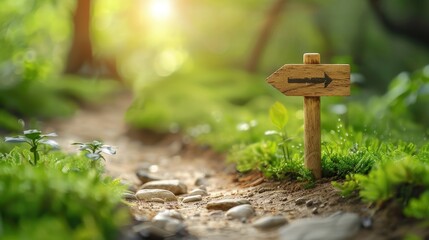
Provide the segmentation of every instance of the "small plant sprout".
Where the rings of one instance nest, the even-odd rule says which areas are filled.
[[[40,145],[47,145],[53,148],[54,149],[59,149],[59,145],[56,141],[49,139],[46,138],[50,137],[56,137],[57,135],[56,133],[42,134],[41,130],[34,129],[30,129],[32,130],[27,130],[23,131],[24,135],[20,135],[15,137],[5,137],[5,142],[14,143],[26,143],[30,145],[30,150],[33,154],[34,158],[33,162],[29,161],[32,165],[37,165],[37,163],[40,158],[40,156],[38,150]]]
[[[94,161],[101,159],[105,160],[104,156],[101,154],[103,153],[107,154],[112,155],[116,154],[116,151],[112,146],[108,145],[104,145],[102,142],[95,140],[94,141],[85,143],[74,143],[71,145],[78,145],[80,151],[85,152],[85,156],[90,159]]]
[[[268,136],[273,135],[278,136],[281,140],[278,144],[278,145],[281,149],[285,160],[289,160],[289,151],[287,145],[287,144],[291,139],[287,137],[286,131],[285,127],[288,121],[288,114],[287,110],[284,106],[284,105],[279,102],[275,102],[270,109],[269,112],[270,119],[276,128],[276,130],[269,130],[264,133]]]

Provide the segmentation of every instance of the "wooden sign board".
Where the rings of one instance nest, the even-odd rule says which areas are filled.
[[[322,177],[321,157],[321,142],[320,119],[320,96],[346,96],[350,95],[350,66],[347,64],[320,64],[320,54],[316,53],[306,53],[303,57],[303,64],[286,64],[267,78],[267,82],[284,94],[288,96],[304,96],[304,152],[305,166],[312,171],[314,177],[318,179]]]
[[[286,64],[267,78],[267,82],[284,94],[288,96],[350,96],[350,66],[347,64]]]

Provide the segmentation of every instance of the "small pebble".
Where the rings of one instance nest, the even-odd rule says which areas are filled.
[[[244,199],[222,199],[220,200],[215,200],[208,203],[207,204],[206,208],[210,210],[221,210],[225,211],[228,210],[233,207],[244,204],[250,204],[250,202],[248,200]]]
[[[181,194],[183,194],[187,192],[187,186],[183,183],[178,180],[157,180],[159,181],[154,181],[148,182],[143,185],[142,185],[140,189],[162,189],[167,190],[171,192],[176,195]]]
[[[340,240],[351,239],[359,231],[361,222],[358,214],[352,213],[345,213],[339,212],[323,218],[315,217],[300,219],[294,221],[279,230],[279,240],[310,240],[319,239]]]
[[[312,209],[312,214],[318,214],[318,208],[316,207]]]
[[[362,227],[367,229],[372,227],[373,223],[373,221],[371,217],[363,217],[361,220],[361,225]]]
[[[163,199],[159,198],[153,198],[149,200],[147,200],[147,202],[151,202],[164,203],[165,201]]]
[[[295,204],[298,205],[302,205],[306,203],[307,201],[307,199],[302,197],[299,198],[298,197],[295,201]]]
[[[156,220],[158,219],[169,218],[174,218],[183,221],[184,219],[182,215],[178,212],[175,210],[165,210],[160,212],[152,219]]]
[[[305,202],[306,206],[309,207],[313,206],[313,200],[309,200]]]
[[[144,184],[148,182],[153,181],[160,180],[152,176],[144,169],[140,169],[136,171],[136,175],[139,180],[140,180],[141,184]]]
[[[192,190],[189,194],[188,192],[187,196],[192,196],[196,195],[207,196],[208,194],[206,190],[200,189],[196,189]]]
[[[270,191],[273,189],[267,188],[260,188],[259,190],[258,188],[258,193],[262,193],[265,192]]]
[[[180,220],[173,218],[160,218],[158,219],[153,219],[152,222],[154,225],[169,232],[173,234],[175,234],[186,227],[185,226]]]
[[[184,198],[183,198],[182,202],[185,203],[191,202],[200,201],[202,200],[202,196],[200,195],[194,195],[192,196],[188,196]]]
[[[132,229],[133,231],[142,237],[142,239],[164,239],[171,235],[171,233],[150,223],[151,224],[149,224],[145,222],[138,225],[133,226]]]
[[[140,214],[136,214],[135,216],[134,214],[134,219],[139,222],[144,222],[149,220],[147,216],[145,215]]]
[[[207,186],[208,184],[208,180],[204,177],[201,177],[197,178],[194,184],[196,185],[194,186],[199,186],[199,187],[203,186]]]
[[[274,228],[279,227],[286,224],[288,222],[286,218],[283,216],[265,216],[255,221],[252,225],[254,227],[261,230],[266,230]]]
[[[255,212],[252,206],[248,204],[244,204],[242,205],[236,206],[228,210],[225,215],[226,215],[227,219],[232,219],[247,220],[247,219],[255,214]]]
[[[223,213],[223,211],[221,210],[216,210],[211,212],[210,211],[209,216],[216,216],[224,214]]]
[[[122,194],[122,198],[126,200],[137,200],[136,196],[134,195],[136,194],[126,192]]]
[[[136,198],[140,200],[149,201],[154,198],[159,198],[164,200],[165,201],[177,201],[177,199],[175,195],[171,192],[167,190],[161,189],[141,189],[143,190],[139,190],[136,194]]]

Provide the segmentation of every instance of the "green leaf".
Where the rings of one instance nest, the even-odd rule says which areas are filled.
[[[55,137],[59,136],[55,133],[47,133],[49,134],[45,134],[41,135],[42,139],[44,137]]]
[[[24,133],[25,137],[29,138],[27,139],[35,140],[41,138],[41,132],[40,130],[32,129],[30,130],[25,130]]]
[[[101,148],[101,152],[111,155],[112,155],[116,154],[116,150],[111,146],[107,145],[103,145]]]
[[[23,143],[28,142],[25,140],[27,139],[22,136],[17,136],[19,137],[5,137],[5,142],[14,143]]]
[[[58,149],[60,148],[58,143],[56,141],[47,139],[43,139],[39,141],[40,143],[45,144],[50,146],[54,149]]]
[[[284,106],[284,105],[277,101],[277,102],[274,103],[270,109],[269,114],[272,122],[279,130],[283,130],[288,121],[288,115],[287,110]]]
[[[268,130],[263,133],[267,136],[275,135],[282,136],[282,133],[278,131],[274,130]]]

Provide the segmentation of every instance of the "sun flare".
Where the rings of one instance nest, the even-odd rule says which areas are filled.
[[[170,18],[172,14],[172,4],[171,0],[152,0],[149,5],[149,12],[151,17],[155,20],[160,20],[158,21],[166,20]]]

